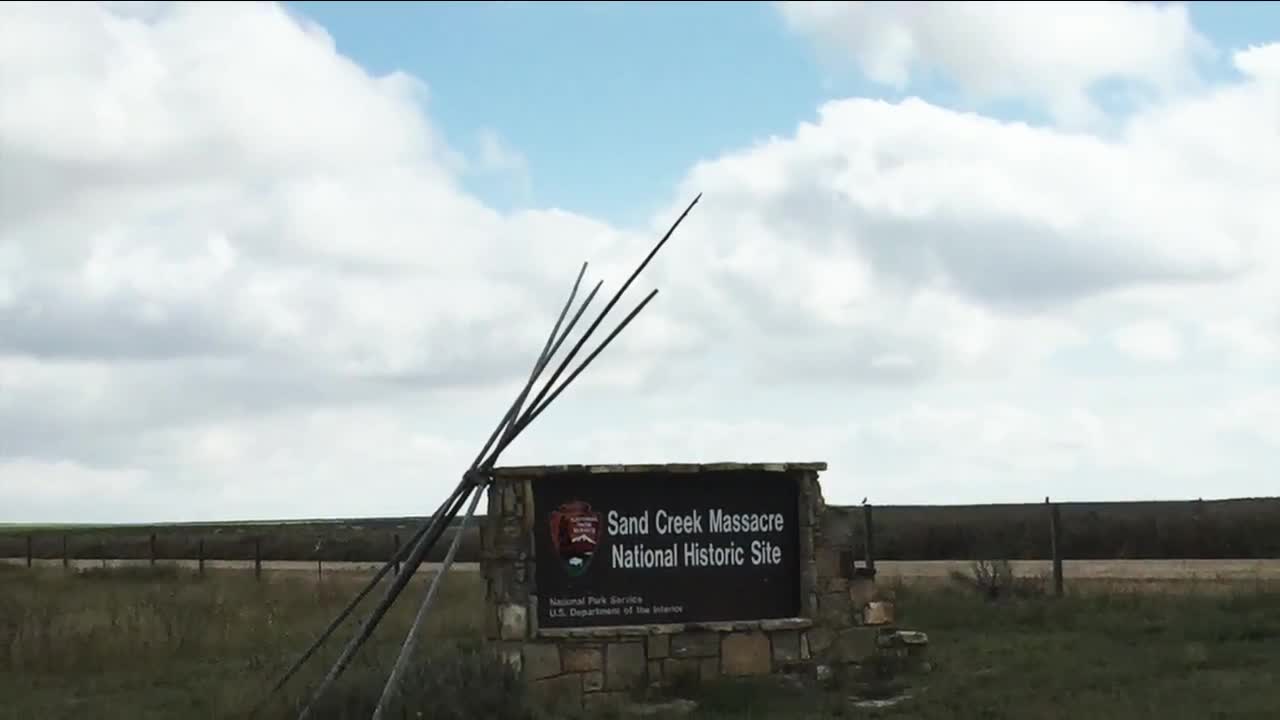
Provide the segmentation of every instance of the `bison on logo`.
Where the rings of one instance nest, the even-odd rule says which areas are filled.
[[[579,577],[586,572],[599,545],[602,538],[601,517],[599,513],[593,511],[588,503],[577,501],[562,504],[559,509],[550,513],[550,530],[552,546],[563,562],[567,572],[571,577]]]

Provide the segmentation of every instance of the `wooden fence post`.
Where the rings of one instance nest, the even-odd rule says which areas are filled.
[[[401,568],[401,564],[398,558],[400,552],[401,546],[400,534],[396,533],[393,536],[393,558],[397,558],[394,566],[396,575],[399,575]]]
[[[33,537],[29,534],[25,537],[26,545],[26,567],[30,569],[33,565]]]
[[[1062,554],[1060,509],[1058,504],[1050,502],[1050,498],[1046,497],[1045,501],[1049,511],[1050,536],[1054,591],[1055,597],[1062,597],[1064,593],[1063,562]]]
[[[205,541],[203,537],[199,539],[197,552],[198,560],[198,574],[203,577],[205,569]]]
[[[155,566],[157,558],[157,540],[156,533],[152,532],[149,538],[149,560],[151,568]]]
[[[864,524],[865,564],[868,572],[874,576],[875,572],[875,545],[874,536],[873,513],[872,506],[868,504],[863,504]]]
[[[256,580],[261,578],[261,543],[260,538],[255,537],[254,542],[254,572]]]
[[[69,562],[68,541],[67,534],[62,534],[62,563],[64,570],[69,568]]]

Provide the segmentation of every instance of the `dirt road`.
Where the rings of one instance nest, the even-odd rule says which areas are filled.
[[[147,567],[151,562],[146,559],[121,559],[109,560],[87,559],[71,559],[68,566],[77,569],[140,567]],[[302,561],[273,561],[263,560],[262,567],[263,571],[282,572],[317,572],[317,564],[314,560]],[[324,573],[334,572],[349,573],[359,572],[372,573],[382,566],[380,562],[324,562],[320,567]],[[226,560],[205,560],[205,567],[209,570],[254,570],[254,561]],[[175,566],[195,571],[199,565],[198,560],[162,560],[155,562],[159,566]],[[62,559],[33,559],[33,567],[57,568],[62,566]],[[453,569],[466,572],[479,572],[479,563],[454,563]],[[25,566],[26,558],[0,558],[0,564]],[[439,568],[439,563],[424,563],[418,569],[419,573],[432,572]]]
[[[1066,560],[1063,564],[1064,578],[1093,580],[1169,581],[1190,580],[1244,581],[1255,580],[1280,580],[1280,559],[1261,560]],[[969,574],[971,566],[970,561],[876,561],[877,579],[945,579],[954,571]],[[1052,571],[1051,561],[1010,561],[1016,576],[1050,576]]]
[[[1244,581],[1255,580],[1280,580],[1280,559],[1270,560],[1068,560],[1064,562],[1064,577],[1077,579],[1157,581],[1196,580]],[[947,579],[954,570],[968,574],[970,567],[969,561],[878,561],[878,577],[883,580]],[[150,563],[147,559],[109,560],[73,559],[69,564],[76,569],[107,567],[146,567]],[[316,561],[263,561],[262,568],[269,571],[317,572]],[[324,562],[322,572],[372,572],[381,566],[376,562]],[[1017,576],[1050,575],[1050,561],[1011,561],[1014,571]],[[253,570],[253,561],[206,560],[206,569],[225,570]],[[199,566],[196,560],[158,560],[159,565],[174,565],[193,570]],[[33,564],[39,567],[61,567],[62,559],[34,559]],[[479,572],[479,563],[454,563],[458,571]],[[0,564],[25,565],[25,558],[0,558]],[[431,572],[438,568],[439,564],[423,564],[418,572]]]

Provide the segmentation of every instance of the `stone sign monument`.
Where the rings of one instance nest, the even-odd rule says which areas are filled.
[[[486,584],[487,639],[498,644],[505,658],[533,688],[573,708],[613,702],[638,688],[689,678],[700,681],[720,676],[817,671],[863,661],[902,642],[892,628],[892,605],[876,600],[872,578],[853,571],[848,529],[828,520],[817,477],[825,463],[745,464],[510,467],[495,469],[482,541],[482,570]]]

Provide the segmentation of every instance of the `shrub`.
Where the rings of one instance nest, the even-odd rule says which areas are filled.
[[[972,563],[969,576],[956,570],[951,573],[952,579],[962,585],[972,589],[989,600],[996,600],[1011,597],[1015,598],[1038,597],[1045,593],[1044,577],[1017,577],[1011,563],[1006,559],[1000,560],[980,560]]]

